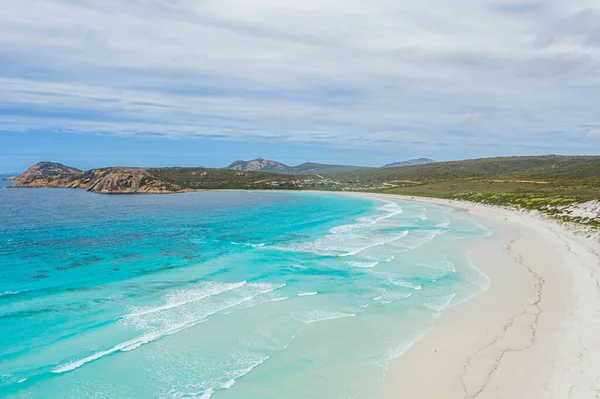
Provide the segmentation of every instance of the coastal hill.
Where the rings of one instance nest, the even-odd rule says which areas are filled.
[[[41,162],[31,167],[21,174],[15,177],[11,177],[10,180],[16,181],[13,187],[32,187],[61,186],[67,182],[71,176],[77,175],[83,173],[81,170],[58,163],[46,162]]]
[[[390,163],[383,166],[383,168],[395,167],[406,166],[420,165],[423,164],[435,163],[437,161],[427,158],[419,158],[417,159],[412,159],[404,161]]]
[[[363,169],[371,169],[367,167],[344,165],[334,165],[308,162],[295,166],[289,166],[280,162],[261,158],[248,161],[238,160],[229,165],[226,169],[244,171],[259,171],[286,174],[319,174],[340,171],[347,171]]]
[[[58,163],[46,162],[41,162],[34,165],[21,174],[10,179],[16,181],[10,188],[43,187],[68,188],[80,188],[99,193],[161,193],[182,192],[187,191],[176,184],[169,183],[153,178],[147,170],[142,168],[116,167],[84,171]]]

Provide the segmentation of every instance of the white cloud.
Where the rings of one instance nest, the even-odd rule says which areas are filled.
[[[475,123],[483,119],[484,115],[481,113],[472,113],[471,112],[464,114],[462,117],[462,122],[466,124]]]
[[[587,140],[596,141],[600,141],[600,128],[596,128],[591,128],[589,129],[587,134],[586,137]]]
[[[581,124],[598,124],[597,97],[600,87],[600,48],[593,38],[600,37],[595,22],[599,13],[593,0],[549,1],[458,0],[454,1],[340,0],[178,0],[81,0],[3,0],[0,16],[0,105],[5,111],[0,119],[0,130],[56,129],[86,132],[102,131],[117,134],[159,134],[172,137],[209,136],[227,139],[311,142],[350,146],[421,142],[431,144],[459,145],[474,136],[478,145],[492,146],[516,140],[533,145],[538,142],[564,150],[579,136]]]

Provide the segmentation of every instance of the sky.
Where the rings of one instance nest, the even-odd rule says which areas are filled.
[[[600,154],[600,0],[198,0],[3,0],[0,9],[0,172],[20,171],[41,160],[61,162],[82,168],[116,165],[147,166],[225,166],[235,160],[265,157],[294,165],[306,161],[376,166],[419,156],[447,160],[509,155],[575,154]]]

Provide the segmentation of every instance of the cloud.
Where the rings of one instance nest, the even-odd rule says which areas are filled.
[[[462,117],[462,122],[466,124],[475,123],[483,119],[484,115],[481,113],[474,113],[468,112],[470,113],[465,113]]]
[[[586,139],[592,141],[600,141],[600,128],[596,127],[597,128],[590,128],[586,136]]]
[[[593,80],[600,76],[600,62],[589,54],[565,53],[560,54],[544,55],[532,58],[524,62],[522,66],[522,72],[525,76],[536,79],[543,79],[547,80],[564,78],[566,77],[575,79],[579,78],[584,81],[589,80]]]
[[[507,1],[501,1],[491,2],[491,7],[496,10],[502,12],[510,14],[517,14],[532,13],[540,11],[543,7],[543,2],[540,0],[519,0],[515,1],[511,0]]]
[[[159,135],[172,138],[210,137],[219,139],[294,142],[362,148],[380,145],[439,145],[439,133],[444,132],[444,145],[501,146],[514,141],[531,146],[541,142],[560,151],[579,148],[580,125],[600,123],[595,99],[600,88],[600,51],[593,45],[598,33],[598,9],[590,9],[588,0],[573,0],[565,7],[560,0],[530,1],[423,0],[419,2],[336,0],[243,0],[142,0],[134,2],[113,0],[45,0],[4,0],[0,17],[0,131],[50,130],[123,135]],[[548,131],[562,131],[564,135],[547,135]]]

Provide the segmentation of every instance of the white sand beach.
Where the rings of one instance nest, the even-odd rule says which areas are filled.
[[[600,398],[600,273],[599,244],[591,239],[577,236],[558,224],[533,215],[487,206],[455,201],[394,196],[398,198],[451,206],[468,211],[472,216],[498,225],[498,237],[471,251],[472,262],[491,278],[490,288],[469,301],[449,308],[437,319],[435,327],[390,364],[382,399],[420,398]],[[389,200],[390,195],[379,195]]]

